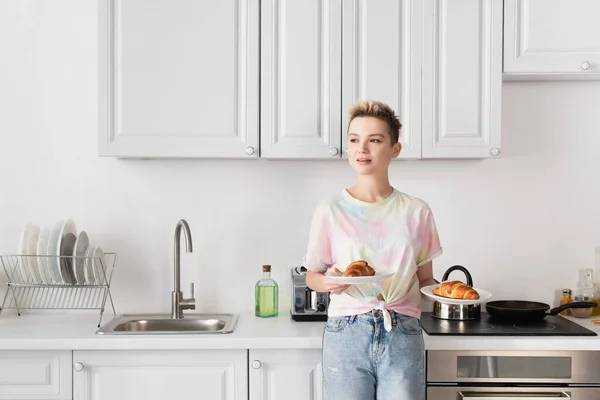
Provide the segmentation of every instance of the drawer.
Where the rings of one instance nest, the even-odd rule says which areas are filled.
[[[46,399],[62,400],[71,399],[72,395],[72,351],[0,351],[0,399],[7,399],[16,400],[25,399],[29,400]]]

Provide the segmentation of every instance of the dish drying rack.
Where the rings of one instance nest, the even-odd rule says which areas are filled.
[[[8,279],[6,292],[0,310],[0,315],[3,309],[16,309],[20,317],[21,310],[34,309],[63,309],[100,310],[100,315],[98,325],[100,327],[107,300],[109,300],[114,315],[116,315],[115,309],[110,289],[110,284],[115,265],[116,253],[104,253],[104,257],[79,256],[26,255],[20,254],[0,255],[0,261]],[[85,265],[89,274],[93,274],[94,278],[90,279],[86,278],[81,282],[77,282],[77,272],[73,270],[74,265]],[[70,279],[63,276],[65,266],[71,267],[72,274]],[[36,269],[23,266],[37,264],[37,273],[31,272]],[[76,281],[71,283],[66,280]]]

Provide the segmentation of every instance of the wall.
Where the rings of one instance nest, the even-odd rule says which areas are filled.
[[[95,2],[53,1],[12,0],[0,2],[0,48],[4,49],[0,66],[0,169],[3,190],[0,199],[0,252],[15,253],[20,232],[27,221],[50,227],[60,219],[73,218],[79,229],[86,229],[93,244],[118,254],[112,293],[119,312],[168,312],[173,271],[173,231],[179,217],[189,221],[194,238],[194,253],[182,253],[182,284],[187,294],[189,280],[196,282],[196,297],[199,311],[248,312],[253,310],[253,286],[261,274],[261,264],[270,263],[281,288],[281,314],[289,309],[290,267],[298,265],[304,253],[311,213],[318,200],[353,184],[353,173],[347,163],[330,161],[122,160],[97,157],[96,20]],[[396,162],[391,168],[392,185],[401,190],[423,198],[433,207],[445,253],[433,265],[438,280],[449,265],[462,264],[474,275],[475,285],[493,291],[495,299],[510,298],[553,301],[559,288],[575,286],[578,268],[593,266],[594,246],[600,245],[600,163],[597,156],[600,142],[600,82],[504,83],[503,112],[503,158],[494,160],[455,160]]]

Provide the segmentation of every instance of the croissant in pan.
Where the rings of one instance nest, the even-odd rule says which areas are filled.
[[[375,275],[375,270],[369,266],[367,262],[363,260],[360,260],[353,262],[347,266],[345,270],[343,275],[346,277],[371,276]]]
[[[460,281],[445,281],[438,287],[433,290],[433,294],[444,297],[455,299],[475,300],[479,299],[479,295],[477,291],[471,287]]]

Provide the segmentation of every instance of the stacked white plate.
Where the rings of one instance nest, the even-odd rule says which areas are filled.
[[[101,285],[106,283],[105,271],[106,265],[104,253],[101,248],[91,245],[86,231],[77,232],[76,226],[73,220],[58,221],[52,229],[44,228],[28,223],[23,230],[20,237],[18,251],[20,255],[20,271],[14,271],[21,274],[23,282],[39,284]]]

